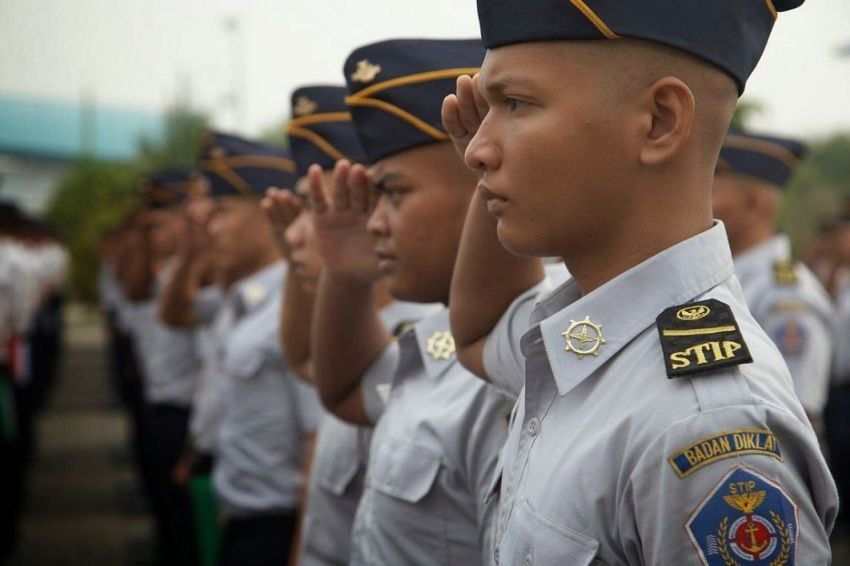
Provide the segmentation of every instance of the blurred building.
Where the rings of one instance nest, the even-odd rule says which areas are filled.
[[[164,116],[158,113],[96,105],[86,101],[78,104],[29,98],[0,97],[0,198],[13,200],[23,208],[33,213],[42,212],[59,180],[73,161],[85,157],[114,161],[132,160],[136,156],[140,139],[145,138],[154,141],[162,137],[165,126]]]

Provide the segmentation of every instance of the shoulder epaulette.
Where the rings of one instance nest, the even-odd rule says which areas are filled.
[[[773,264],[773,270],[774,280],[777,284],[789,286],[798,284],[798,278],[794,263],[789,261],[778,261]]]
[[[656,321],[665,361],[668,378],[673,378],[706,372],[726,367],[752,362],[752,358],[730,306],[714,298],[667,308],[657,317]]]

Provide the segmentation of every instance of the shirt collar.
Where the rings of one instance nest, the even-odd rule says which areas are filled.
[[[771,265],[777,261],[786,260],[790,257],[791,246],[789,237],[784,234],[777,234],[769,239],[733,257],[735,273],[741,281],[747,280],[759,273],[770,273]]]
[[[240,304],[241,310],[245,313],[250,312],[261,306],[280,291],[285,273],[285,261],[276,261],[263,269],[237,282],[231,290],[231,296]]]
[[[435,378],[441,375],[456,362],[456,355],[454,339],[450,331],[449,316],[449,309],[444,307],[435,313],[423,319],[413,327],[417,344],[424,369],[429,377]]]
[[[637,335],[655,323],[656,317],[666,308],[690,301],[733,275],[732,258],[723,224],[718,221],[710,229],[661,252],[618,276],[581,298],[575,280],[568,281],[543,300],[535,309],[531,317],[532,325],[537,324],[560,396],[565,395],[620,351]],[[563,334],[572,326],[571,335],[579,335],[586,329],[590,338],[595,335],[594,328],[580,323],[586,319],[599,327],[604,343],[599,343],[595,353],[581,357],[565,348],[566,338]],[[537,336],[532,330],[523,337],[523,351],[527,350]],[[590,340],[585,345],[584,351],[592,349],[596,342]],[[581,346],[579,339],[572,339],[573,344]]]

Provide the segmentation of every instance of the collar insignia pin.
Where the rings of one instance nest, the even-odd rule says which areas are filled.
[[[456,351],[454,338],[449,331],[437,331],[428,338],[426,345],[426,352],[435,360],[448,360],[454,355]]]
[[[587,315],[583,320],[579,321],[571,320],[571,324],[568,328],[562,335],[565,339],[565,350],[573,352],[580,359],[588,355],[598,356],[598,350],[601,345],[606,343],[602,333],[602,325],[594,324]]]

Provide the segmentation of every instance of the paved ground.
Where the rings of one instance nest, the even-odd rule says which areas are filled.
[[[28,509],[24,520],[22,546],[11,566],[121,566],[129,564],[142,564],[149,527],[145,514],[129,510],[128,504],[135,500],[127,495],[132,483],[128,465],[115,457],[125,443],[125,424],[123,416],[111,401],[106,373],[105,342],[100,319],[95,312],[71,307],[67,316],[66,351],[61,382],[48,409],[40,420],[40,443],[30,480]],[[835,544],[833,563],[837,566],[850,566],[850,536]],[[135,549],[128,555],[128,545]]]
[[[127,548],[131,540],[144,540],[148,531],[148,522],[144,514],[131,510],[131,477],[127,464],[116,457],[125,443],[125,424],[123,416],[111,401],[107,381],[102,327],[96,313],[72,307],[67,314],[66,351],[60,384],[47,411],[42,415],[39,425],[40,442],[30,479],[28,505],[22,529],[22,542],[13,566],[121,566],[128,563]]]

